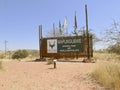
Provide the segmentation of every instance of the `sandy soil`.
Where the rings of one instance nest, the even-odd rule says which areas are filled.
[[[93,71],[98,64],[99,63],[91,63],[73,62],[57,62],[57,68],[55,69],[53,69],[53,65],[47,65],[47,63],[45,62],[3,62],[4,71],[0,71],[0,90],[103,90],[103,88],[98,85],[99,84],[94,83],[92,79],[91,79],[89,75],[91,71]]]

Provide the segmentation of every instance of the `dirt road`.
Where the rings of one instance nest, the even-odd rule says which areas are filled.
[[[90,72],[94,70],[97,64],[98,63],[92,63],[68,62],[57,62],[57,69],[53,69],[53,65],[47,65],[47,63],[45,62],[3,62],[4,71],[0,71],[0,90],[103,90],[99,85],[95,84],[89,76]]]

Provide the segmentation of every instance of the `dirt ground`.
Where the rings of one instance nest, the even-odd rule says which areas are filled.
[[[53,69],[53,65],[47,65],[47,62],[3,62],[3,64],[4,70],[0,71],[0,90],[103,90],[103,88],[101,87],[92,80],[89,75],[99,64],[100,63],[91,63],[73,62],[57,62],[57,68],[55,69]]]

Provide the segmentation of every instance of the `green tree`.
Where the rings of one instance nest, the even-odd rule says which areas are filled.
[[[108,52],[113,53],[120,54],[120,43],[116,43],[116,44],[108,47]]]
[[[18,50],[12,55],[12,59],[19,59],[26,58],[28,56],[28,52],[25,50]]]

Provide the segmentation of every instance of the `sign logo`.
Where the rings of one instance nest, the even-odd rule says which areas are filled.
[[[55,46],[55,40],[52,44],[49,40],[49,48],[50,46],[52,50]]]
[[[48,39],[47,42],[47,53],[57,53],[57,39]]]

